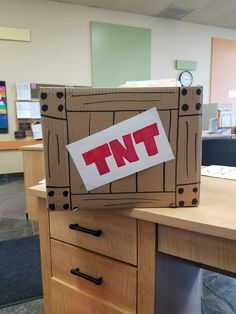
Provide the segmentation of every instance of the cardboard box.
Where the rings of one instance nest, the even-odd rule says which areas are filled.
[[[49,209],[54,210],[105,208],[170,207],[197,206],[199,202],[201,158],[201,133],[202,87],[150,87],[147,88],[42,88],[40,94],[44,146],[46,165],[46,178]],[[171,160],[141,171],[95,189],[88,192],[85,187],[78,171],[66,148],[67,145],[92,135],[120,122],[135,116],[153,107],[157,109],[161,121],[175,158]]]

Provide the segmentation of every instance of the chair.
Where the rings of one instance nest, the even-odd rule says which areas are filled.
[[[202,142],[202,165],[208,166],[209,165],[217,165],[232,166],[236,166],[236,139],[231,139],[227,138],[223,139],[219,138],[216,138],[212,139],[203,139]]]

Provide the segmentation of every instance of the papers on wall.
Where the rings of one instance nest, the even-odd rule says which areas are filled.
[[[25,102],[20,101],[22,102],[16,102],[16,110],[17,118],[20,119],[39,119],[41,118],[40,111],[40,106],[39,102],[31,102],[23,101]]]
[[[35,140],[40,139],[42,139],[42,127],[41,123],[37,122],[36,123],[32,123],[31,126],[33,134],[33,136]]]
[[[213,165],[206,167],[202,168],[201,173],[201,175],[214,177],[227,179],[236,180],[236,167],[222,166],[214,165]]]
[[[16,90],[17,96],[17,100],[31,100],[31,90],[30,83],[16,83]]]

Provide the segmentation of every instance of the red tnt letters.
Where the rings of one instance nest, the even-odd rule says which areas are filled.
[[[158,153],[158,149],[154,138],[155,136],[159,135],[159,131],[156,123],[153,124],[139,130],[135,131],[133,134],[134,139],[136,144],[143,142],[144,144],[149,157],[157,154]]]
[[[124,157],[129,163],[134,162],[139,160],[139,158],[135,150],[131,136],[131,134],[129,134],[122,137],[125,145],[125,148],[117,139],[110,142],[109,143],[111,150],[115,159],[116,163],[118,167],[124,166],[125,164]]]
[[[98,171],[101,176],[105,174],[110,172],[110,170],[106,160],[107,157],[113,156],[115,160],[117,167],[121,167],[126,165],[125,160],[131,163],[139,161],[139,157],[137,153],[130,133],[123,136],[124,145],[119,142],[119,140],[115,139],[107,143],[97,147],[89,151],[82,154],[82,155],[87,166],[95,163]],[[145,148],[148,156],[153,156],[158,153],[158,149],[155,140],[155,136],[159,136],[159,131],[156,123],[153,124],[133,132],[133,137],[136,144],[144,143]]]
[[[83,154],[82,155],[85,161],[86,165],[91,165],[89,164],[95,163],[97,168],[100,175],[103,175],[109,172],[110,172],[110,170],[105,159],[111,155],[111,153],[108,144],[104,144]]]

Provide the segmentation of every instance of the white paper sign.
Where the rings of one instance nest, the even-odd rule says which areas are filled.
[[[16,83],[16,90],[17,96],[17,100],[30,100],[31,98],[31,92],[30,83]]]
[[[41,118],[40,109],[40,103],[38,102],[32,102],[23,101],[19,102],[16,102],[16,110],[17,118],[20,119],[25,119],[23,118],[30,119],[39,119]]]
[[[174,158],[172,151],[156,108],[152,108],[134,117],[124,121],[95,134],[73,143],[66,146],[75,164],[88,191],[140,171],[158,164],[165,162]]]
[[[32,122],[31,127],[33,133],[33,136],[35,140],[42,139],[42,127],[41,123],[35,122],[37,123],[33,123]]]

